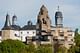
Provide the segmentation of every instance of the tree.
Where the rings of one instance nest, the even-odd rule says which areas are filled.
[[[20,41],[16,40],[12,40],[8,39],[9,40],[4,40],[4,41],[0,43],[0,53],[17,53],[25,49],[26,47],[25,48],[26,45]]]
[[[76,28],[75,31],[75,37],[78,33],[78,28]]]
[[[14,40],[8,39],[9,40],[5,40],[0,43],[0,53],[52,53],[52,46],[50,45],[42,45],[36,48],[35,47],[31,42],[29,45],[25,45],[25,44],[18,40]]]
[[[75,30],[75,35],[74,39],[75,41],[75,45],[72,45],[69,50],[68,53],[80,53],[80,34],[78,33],[78,29]]]
[[[26,45],[26,49],[27,53],[35,53],[36,49],[34,45],[31,43],[28,45]]]
[[[60,46],[58,49],[57,53],[67,53],[67,48],[63,46]]]
[[[41,46],[37,46],[39,47],[37,48],[35,53],[52,53],[52,46],[50,45],[39,45]]]

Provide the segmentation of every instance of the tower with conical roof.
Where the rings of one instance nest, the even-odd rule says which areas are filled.
[[[5,23],[3,28],[1,29],[3,30],[7,30],[11,29],[11,25],[9,13],[8,15],[7,13]]]
[[[2,40],[11,39],[15,38],[14,37],[14,32],[12,27],[11,26],[10,17],[8,13],[6,16],[6,18],[5,23],[3,28],[2,29]]]
[[[58,5],[58,10],[55,14],[55,23],[56,27],[63,27],[63,16],[61,11],[59,11],[59,7]]]

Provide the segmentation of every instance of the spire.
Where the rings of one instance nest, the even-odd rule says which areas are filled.
[[[14,13],[14,16],[12,18],[12,25],[13,25],[17,24],[15,22],[17,19],[17,17]]]
[[[6,19],[4,27],[7,27],[11,25],[10,21],[10,17],[8,13],[7,12]]]
[[[58,12],[59,10],[59,4],[58,6]]]
[[[43,5],[42,5],[40,10],[43,11],[48,11],[46,7]]]
[[[10,18],[9,14],[7,12],[5,24],[2,30],[11,29],[11,25]]]
[[[63,27],[63,17],[62,13],[59,9],[59,5],[58,7],[57,11],[58,10],[55,14],[55,25],[59,27]]]
[[[39,15],[47,14],[48,12],[47,8],[43,5],[42,5],[40,9]]]

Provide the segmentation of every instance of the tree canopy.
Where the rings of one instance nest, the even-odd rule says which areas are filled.
[[[52,46],[50,45],[41,45],[36,48],[35,47],[32,43],[28,45],[26,45],[20,41],[19,40],[15,40],[7,39],[9,40],[5,40],[0,43],[0,53],[52,53]]]
[[[74,39],[75,41],[75,45],[72,45],[71,48],[70,48],[68,53],[80,53],[80,34],[78,33],[78,29],[75,30],[75,35]]]

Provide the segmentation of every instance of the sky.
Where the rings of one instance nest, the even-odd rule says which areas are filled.
[[[14,14],[17,16],[17,23],[16,21],[17,25],[23,26],[26,25],[28,20],[30,20],[34,23],[32,24],[36,24],[38,14],[42,5],[45,5],[48,10],[48,13],[52,23],[53,26],[55,22],[55,13],[57,10],[57,6],[59,5],[60,6],[59,10],[62,12],[63,16],[63,22],[64,26],[72,27],[73,29],[78,28],[80,28],[80,0],[0,0],[0,30],[4,25],[7,12],[10,16],[10,20]]]

